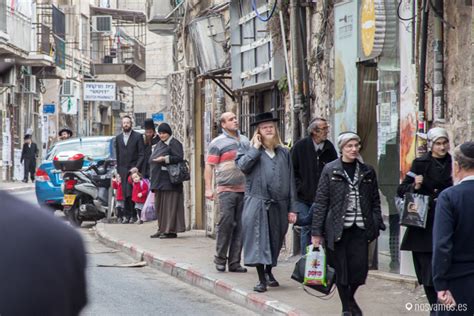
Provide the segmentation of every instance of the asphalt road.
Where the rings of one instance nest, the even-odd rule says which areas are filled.
[[[229,302],[209,293],[180,281],[173,277],[147,267],[135,268],[101,267],[97,265],[112,265],[134,263],[133,259],[117,251],[102,244],[95,239],[94,233],[91,229],[94,223],[84,223],[80,231],[86,246],[88,265],[87,273],[89,302],[82,315],[178,315],[257,315],[244,308]],[[19,192],[14,195],[33,204],[37,204],[33,192]]]

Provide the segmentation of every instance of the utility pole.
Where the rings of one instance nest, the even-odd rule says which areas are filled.
[[[444,11],[443,4],[443,0],[434,0],[434,7],[435,15],[437,16],[433,22],[434,28],[433,36],[434,34],[433,50],[434,54],[433,89],[433,117],[435,122],[445,122],[444,95],[444,89],[443,70],[444,66],[443,62],[444,58],[443,51],[443,24],[442,20]]]
[[[426,67],[427,42],[428,32],[429,4],[430,0],[423,0],[422,15],[421,38],[420,58],[419,73],[419,90],[418,99],[419,97],[417,124],[418,122],[417,131],[420,133],[425,133],[425,89]],[[426,141],[419,137],[417,137],[417,155],[420,155],[426,152]]]
[[[300,44],[301,39],[299,29],[299,0],[290,0],[290,40],[291,46],[292,68],[293,79],[294,106],[291,110],[292,141],[292,145],[298,140],[301,133],[300,129],[299,118],[300,113],[303,109],[304,105],[303,103],[302,84],[302,72],[300,60],[303,54]]]

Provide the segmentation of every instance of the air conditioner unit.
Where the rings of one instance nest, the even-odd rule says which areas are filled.
[[[16,86],[17,77],[16,74],[16,69],[17,68],[13,67],[11,69],[4,74],[2,75],[0,75],[0,87],[12,87]]]
[[[25,75],[24,78],[24,89],[25,93],[37,93],[36,88],[36,76],[32,75]]]
[[[94,32],[111,33],[112,33],[112,16],[93,16],[92,19],[92,27]]]
[[[73,80],[68,79],[63,81],[62,90],[62,96],[67,96],[71,97],[75,95],[75,84]]]

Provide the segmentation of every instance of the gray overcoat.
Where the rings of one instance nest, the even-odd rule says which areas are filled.
[[[253,266],[260,264],[276,266],[278,257],[288,228],[288,212],[297,212],[294,206],[295,198],[295,191],[293,169],[289,151],[283,147],[278,147],[274,150],[276,154],[272,159],[263,148],[257,149],[248,145],[242,149],[236,159],[238,166],[246,176],[246,187],[242,219],[244,262],[245,266]]]

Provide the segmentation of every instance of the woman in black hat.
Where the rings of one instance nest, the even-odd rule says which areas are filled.
[[[267,286],[276,287],[280,285],[272,273],[272,268],[277,265],[278,258],[288,227],[288,223],[296,222],[295,191],[293,173],[293,169],[288,149],[284,147],[279,136],[276,121],[279,121],[269,112],[258,114],[253,124],[257,126],[255,133],[249,145],[240,152],[237,158],[238,166],[246,176],[246,188],[242,218],[244,265],[256,267],[259,279],[258,283],[253,290],[257,292],[266,292]]]
[[[151,168],[151,189],[155,194],[155,207],[158,217],[158,223],[159,227],[157,232],[149,237],[154,238],[176,238],[178,233],[185,231],[184,204],[183,187],[183,183],[175,184],[171,183],[169,174],[167,168],[168,165],[180,162],[184,160],[183,146],[177,139],[173,137],[171,127],[166,123],[161,123],[158,128],[159,142],[155,147],[149,160]]]

